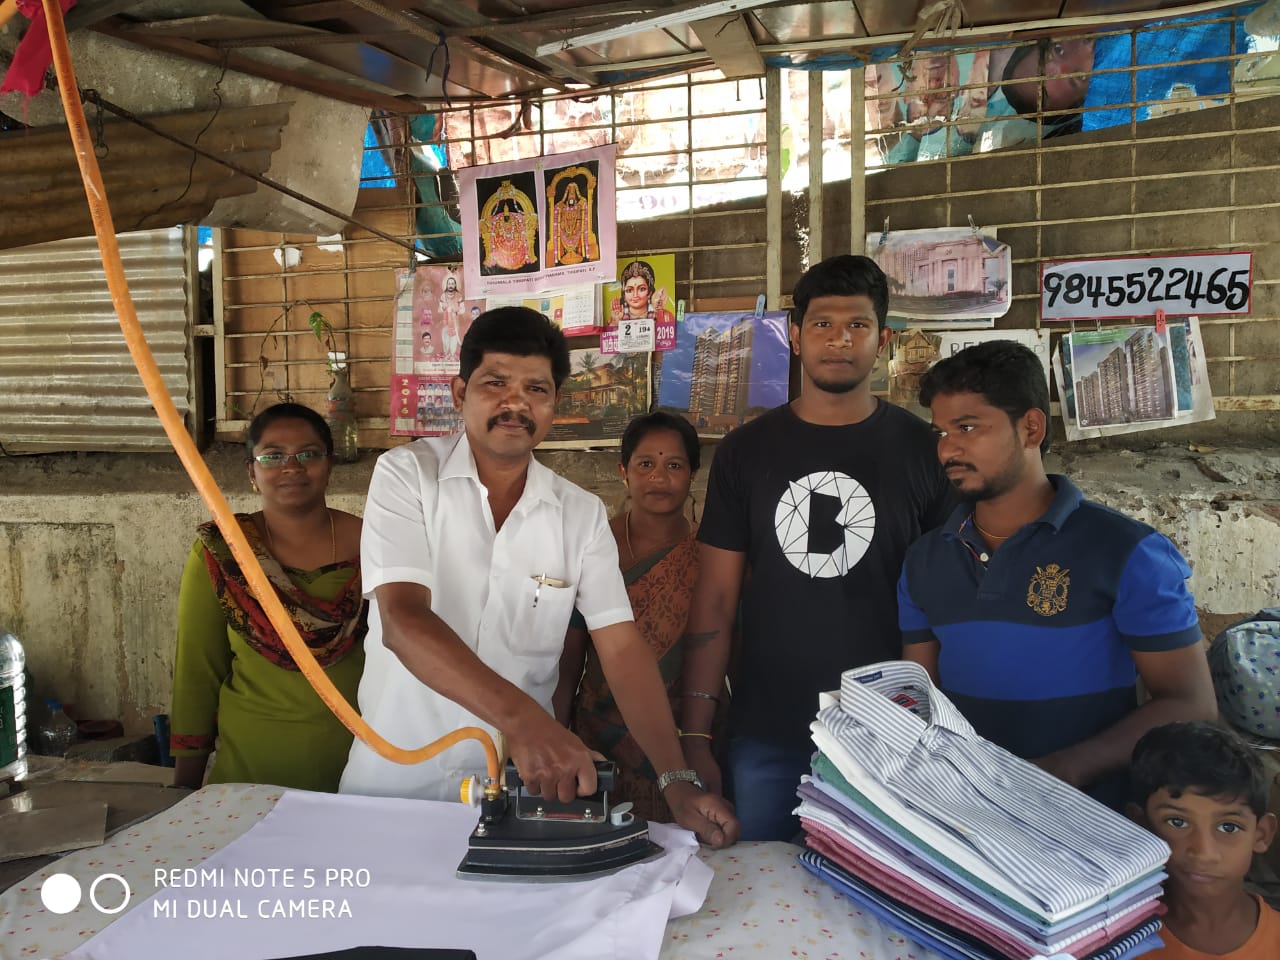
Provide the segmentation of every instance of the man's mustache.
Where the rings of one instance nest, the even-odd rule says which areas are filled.
[[[487,424],[487,431],[492,431],[497,424],[502,423],[519,423],[532,436],[536,430],[536,424],[528,417],[522,414],[510,412],[506,412],[490,418]]]

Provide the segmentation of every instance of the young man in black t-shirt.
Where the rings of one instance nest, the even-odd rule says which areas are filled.
[[[829,258],[806,272],[795,289],[789,339],[802,367],[801,396],[730,433],[720,445],[711,468],[706,507],[699,532],[701,568],[685,638],[682,726],[686,760],[712,790],[721,790],[721,777],[706,737],[728,663],[732,625],[741,600],[741,646],[732,678],[728,764],[734,800],[746,840],[790,839],[798,830],[795,789],[810,760],[809,725],[817,713],[819,692],[838,688],[841,671],[901,655],[895,587],[908,545],[946,518],[952,494],[936,457],[936,444],[928,423],[871,395],[869,374],[892,334],[886,326],[888,290],[884,272],[868,257],[846,255]]]

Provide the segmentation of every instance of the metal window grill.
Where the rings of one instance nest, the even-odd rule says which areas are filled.
[[[619,255],[676,254],[678,298],[700,305],[740,304],[765,291],[770,308],[790,305],[785,294],[805,266],[823,254],[859,249],[863,236],[889,216],[894,229],[965,225],[969,216],[1014,245],[1014,305],[1001,327],[1038,327],[1038,271],[1041,260],[1221,249],[1255,250],[1254,312],[1248,317],[1202,319],[1216,402],[1220,410],[1280,409],[1275,361],[1280,340],[1280,314],[1274,277],[1280,262],[1275,175],[1280,133],[1273,101],[1236,91],[1215,96],[1213,106],[1171,90],[1169,96],[1139,99],[1139,74],[1158,67],[1222,62],[1235,71],[1267,54],[1237,47],[1236,13],[1206,13],[1200,24],[1226,24],[1233,38],[1229,51],[1215,57],[1151,62],[1099,71],[1128,77],[1131,97],[1106,109],[1127,111],[1124,125],[995,151],[885,167],[880,140],[891,130],[876,105],[894,94],[876,89],[862,69],[821,72],[770,69],[762,80],[726,81],[716,72],[669,77],[579,100],[560,95],[520,104],[467,104],[448,111],[430,136],[416,138],[412,119],[386,119],[378,150],[389,156],[395,187],[362,189],[359,216],[394,235],[422,243],[452,236],[452,229],[422,229],[452,213],[448,173],[456,166],[538,156],[606,142],[618,142]],[[325,313],[350,357],[364,444],[387,447],[388,365],[395,269],[410,266],[406,251],[353,228],[325,251],[314,239],[238,230],[220,231],[216,307],[218,433],[237,438],[255,409],[286,395],[320,408],[328,385],[324,351],[305,322],[314,309]],[[412,189],[412,178],[426,176],[414,153],[434,152],[443,189],[437,199]],[[1129,39],[1134,56],[1169,24],[1091,34]],[[1064,114],[1042,101],[1029,117],[1041,130]],[[300,249],[302,263],[286,268],[272,256],[284,244]],[[966,77],[939,88],[955,97],[977,87]],[[949,136],[963,121],[947,120]],[[1162,118],[1137,121],[1154,109]]]

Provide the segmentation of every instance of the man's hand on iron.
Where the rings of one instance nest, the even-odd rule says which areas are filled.
[[[504,732],[511,756],[528,793],[568,803],[577,797],[593,794],[597,788],[594,756],[577,736],[556,722],[555,717],[536,707],[519,723]]]
[[[689,782],[679,782],[668,785],[663,795],[678,825],[695,833],[700,841],[718,850],[731,845],[737,841],[740,831],[740,826],[731,804],[722,797],[710,793]]]

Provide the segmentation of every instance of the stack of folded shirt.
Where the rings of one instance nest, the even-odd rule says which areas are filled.
[[[799,789],[801,818],[809,850],[800,856],[803,865],[909,938],[945,957],[960,960],[1020,960],[1058,954],[1089,960],[1121,960],[1157,948],[1163,866],[1171,852],[1162,840],[1037,767],[982,739],[917,664],[895,660],[844,673],[839,694],[824,695],[812,731],[819,753]]]

